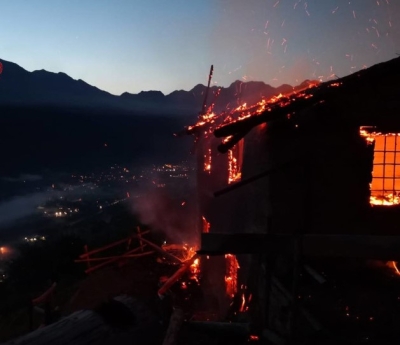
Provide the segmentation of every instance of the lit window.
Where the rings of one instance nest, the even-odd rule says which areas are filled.
[[[388,206],[396,204],[400,204],[400,133],[392,133],[384,134],[376,132],[369,132],[362,128],[361,129],[360,134],[365,137],[369,143],[374,144],[374,154],[371,190],[371,196],[370,203],[376,205],[384,205]]]

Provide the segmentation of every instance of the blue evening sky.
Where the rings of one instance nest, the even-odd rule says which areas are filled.
[[[0,58],[17,63],[29,71],[44,69],[54,72],[62,71],[76,79],[82,79],[89,83],[114,94],[120,94],[125,91],[136,93],[142,90],[160,90],[167,94],[177,89],[189,90],[199,83],[206,83],[210,64],[215,66],[214,83],[226,87],[235,80],[261,80],[274,86],[286,83],[295,84],[305,79],[318,78],[326,80],[336,75],[343,76],[374,64],[394,58],[400,53],[400,0],[161,0],[2,0],[0,4]]]

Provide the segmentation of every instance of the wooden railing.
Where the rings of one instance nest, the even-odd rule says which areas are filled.
[[[108,265],[115,262],[128,258],[134,258],[141,257],[153,254],[155,251],[144,251],[144,249],[148,244],[143,242],[146,240],[141,237],[151,231],[141,231],[139,227],[137,229],[137,234],[133,234],[126,238],[89,251],[88,247],[89,246],[85,245],[84,250],[84,254],[80,255],[78,259],[74,261],[77,263],[86,263],[87,267],[85,271],[88,274],[98,269]],[[126,247],[124,254],[95,257],[92,256],[103,253],[108,250],[124,245],[125,243]],[[131,249],[132,239],[137,239],[139,243],[138,247]]]

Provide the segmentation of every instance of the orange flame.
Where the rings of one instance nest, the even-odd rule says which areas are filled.
[[[190,272],[194,275],[196,275],[200,273],[200,259],[198,258],[196,258],[193,262],[190,267]]]
[[[233,149],[229,150],[228,151],[228,184],[238,181],[240,181],[241,177],[241,170],[243,154],[244,145],[244,141],[243,139],[239,141],[239,143]]]
[[[396,274],[399,275],[400,275],[400,272],[397,266],[397,263],[395,261],[391,261],[392,266],[394,269]]]
[[[210,224],[203,215],[202,217],[203,225],[203,233],[209,233],[210,228]]]
[[[314,95],[305,92],[306,89],[310,89],[318,86],[320,84],[314,83],[310,83],[308,86],[301,89],[298,89],[290,93],[284,95],[280,94],[269,99],[264,98],[255,104],[249,106],[247,103],[243,103],[231,111],[217,115],[213,112],[207,113],[200,116],[198,122],[194,125],[187,127],[187,134],[196,134],[197,135],[202,132],[200,130],[204,129],[204,135],[207,136],[212,133],[214,129],[229,123],[240,121],[250,117],[259,115],[267,111],[271,111],[273,106],[278,106],[283,107],[289,104],[296,99],[303,98],[308,99]]]
[[[233,297],[237,292],[237,274],[238,270],[240,267],[237,260],[236,256],[231,254],[227,254],[225,255],[226,263],[226,273],[225,278],[226,292],[228,296]]]
[[[242,293],[242,297],[241,295],[242,301],[241,306],[239,311],[242,312],[246,311],[245,310],[245,307],[246,301],[244,293]]]

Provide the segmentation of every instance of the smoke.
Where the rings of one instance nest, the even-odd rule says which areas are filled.
[[[141,223],[148,226],[153,230],[160,232],[165,236],[165,240],[170,243],[187,243],[191,245],[198,243],[197,224],[198,219],[196,215],[195,200],[182,200],[175,198],[164,188],[150,189],[140,195],[143,195],[138,198],[133,206],[134,212],[138,216]]]
[[[0,225],[7,225],[13,222],[31,215],[35,214],[37,211],[37,207],[49,199],[49,192],[39,192],[23,196],[18,196],[8,200],[0,204]]]
[[[42,180],[44,178],[40,175],[30,174],[21,174],[17,177],[3,177],[2,179],[7,182],[21,182],[30,181],[30,182]]]
[[[0,227],[4,226],[8,226],[12,223],[27,217],[38,214],[38,207],[50,201],[61,197],[66,198],[78,198],[83,196],[89,198],[89,197],[93,198],[101,196],[107,196],[108,194],[100,188],[98,188],[92,183],[86,183],[85,186],[79,185],[72,186],[64,184],[58,184],[57,186],[61,190],[49,190],[23,195],[14,196],[0,203]],[[91,190],[91,186],[96,193],[92,195],[85,194],[86,191]],[[32,179],[36,181],[42,179],[34,177],[37,175],[31,175]],[[7,182],[17,182],[8,178],[7,178]],[[26,177],[26,175],[19,175],[21,176]]]

